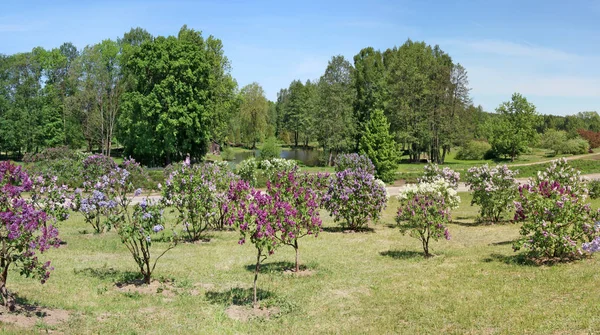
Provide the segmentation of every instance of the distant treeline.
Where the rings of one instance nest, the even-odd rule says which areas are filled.
[[[502,115],[483,112],[481,107],[472,105],[466,69],[438,47],[409,40],[400,46],[381,51],[370,47],[360,50],[351,61],[341,56],[333,56],[321,77],[303,82],[296,80],[279,92],[276,102],[270,102],[257,82],[240,88],[230,73],[230,65],[220,40],[183,26],[176,36],[153,36],[141,28],[132,29],[116,40],[107,39],[79,50],[70,42],[50,50],[38,47],[29,52],[0,56],[0,153],[16,155],[38,152],[47,147],[67,146],[100,151],[108,156],[114,146],[123,147],[123,153],[149,165],[164,165],[189,155],[196,159],[202,159],[211,143],[243,145],[253,147],[273,135],[291,146],[305,146],[316,142],[326,155],[356,151],[373,112],[381,109],[390,125],[390,131],[398,147],[415,162],[425,153],[430,161],[442,163],[450,149],[476,139],[488,140],[490,119]],[[593,111],[565,117],[545,115],[534,123],[538,134],[550,129],[566,131],[570,137],[577,137],[579,129],[600,132],[600,117]]]

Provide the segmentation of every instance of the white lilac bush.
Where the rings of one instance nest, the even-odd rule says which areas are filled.
[[[479,220],[481,221],[497,223],[501,220],[504,213],[509,209],[516,198],[518,185],[515,178],[519,171],[510,170],[506,165],[491,167],[487,164],[482,166],[470,168],[466,174],[466,182],[473,194],[472,204],[480,205],[480,211]]]

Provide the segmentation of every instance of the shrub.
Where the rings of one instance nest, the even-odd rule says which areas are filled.
[[[221,156],[224,161],[232,161],[235,159],[235,155],[231,147],[225,147],[221,152]]]
[[[241,180],[232,184],[228,193],[228,202],[226,206],[226,211],[229,225],[234,226],[239,230],[240,236],[238,244],[243,245],[247,239],[255,246],[257,253],[254,276],[253,291],[253,305],[258,308],[257,293],[257,281],[261,263],[270,255],[274,253],[275,249],[281,244],[275,235],[279,229],[277,223],[284,219],[282,215],[287,207],[287,203],[274,201],[271,195],[260,191],[250,187],[249,183],[244,180]]]
[[[36,154],[30,153],[26,153],[23,157],[23,162],[28,163],[45,162],[45,161],[65,159],[70,160],[77,160],[79,157],[78,153],[66,146],[61,146],[59,147],[47,148]]]
[[[236,170],[236,174],[240,176],[244,180],[248,182],[251,186],[255,186],[257,183],[257,175],[258,163],[255,158],[250,158],[243,161],[238,164]]]
[[[274,158],[260,162],[260,168],[262,169],[265,176],[269,181],[273,180],[279,173],[284,173],[294,171],[299,171],[299,169],[296,161],[280,158]]]
[[[354,153],[350,154],[340,154],[335,158],[334,163],[336,172],[340,172],[349,169],[353,171],[362,170],[369,174],[374,175],[375,173],[375,167],[371,161],[367,156]]]
[[[67,185],[57,185],[57,177],[46,178],[42,176],[33,176],[32,181],[31,197],[30,199],[31,203],[36,209],[46,213],[47,217],[53,221],[55,225],[59,222],[68,220],[70,211],[76,207],[73,202],[74,196],[68,192],[68,188]]]
[[[83,160],[84,180],[92,182],[96,181],[101,176],[109,174],[117,165],[112,158],[104,155],[98,154],[88,156],[88,157]]]
[[[370,220],[377,221],[387,202],[387,192],[385,186],[382,182],[376,180],[372,174],[360,169],[355,171],[350,169],[347,169],[336,173],[335,177],[331,178],[328,189],[323,198],[324,207],[329,211],[335,222],[341,222],[342,227],[357,230],[365,227]]]
[[[275,174],[273,182],[267,183],[267,193],[277,202],[282,202],[286,203],[282,217],[278,222],[278,227],[280,230],[276,235],[277,239],[283,244],[293,247],[296,255],[295,260],[295,271],[299,273],[299,250],[298,239],[308,235],[312,235],[316,237],[321,230],[321,220],[319,216],[319,194],[312,189],[314,179],[306,174],[301,176],[295,171],[285,171]]]
[[[55,176],[57,177],[57,183],[60,185],[65,184],[72,188],[81,187],[83,180],[83,167],[81,159],[64,158],[54,159],[55,160],[40,161],[33,163],[27,165],[27,170],[31,175],[42,176],[45,178],[51,178]]]
[[[113,207],[108,209],[109,214],[108,221],[111,226],[115,228],[120,237],[123,244],[127,247],[138,266],[145,283],[149,284],[151,280],[151,275],[154,270],[158,260],[168,251],[177,246],[178,238],[175,232],[169,238],[169,245],[152,261],[152,239],[151,234],[160,232],[164,230],[163,207],[160,202],[153,203],[145,199],[133,206],[133,212],[130,216],[129,208],[133,200],[129,195],[133,193],[136,196],[141,194],[141,189],[135,189],[131,179],[131,174],[127,168],[134,169],[139,165],[133,160],[125,160],[123,164],[126,168],[115,167],[110,173],[101,178],[105,183],[105,188],[110,195],[105,203],[107,207]]]
[[[596,199],[600,198],[600,181],[599,179],[596,179],[588,181],[587,186],[589,193],[589,197],[590,195],[591,199]]]
[[[584,179],[580,176],[580,172],[570,166],[564,158],[552,161],[549,167],[538,175],[519,187],[519,200],[514,203],[516,209],[515,220],[524,222],[520,232],[522,236],[513,246],[515,250],[528,249],[531,256],[544,260],[574,258],[581,256],[583,243],[590,242],[600,234],[600,227],[596,224],[600,217],[599,213],[591,210],[590,204],[584,202],[588,193]]]
[[[456,190],[451,187],[449,183],[442,179],[437,179],[432,182],[424,182],[407,188],[400,193],[398,197],[400,204],[397,212],[396,221],[402,233],[409,232],[410,236],[421,240],[425,258],[430,256],[429,247],[430,239],[437,240],[443,236],[449,241],[450,235],[446,226],[451,218],[450,210],[457,208],[460,202],[460,198],[457,194]]]
[[[478,141],[474,140],[468,142],[461,147],[458,151],[456,155],[456,159],[461,160],[482,160],[486,159],[486,155],[487,155],[492,151],[492,147],[488,142],[484,141]]]
[[[260,159],[263,160],[267,160],[275,158],[279,158],[281,150],[277,143],[277,141],[275,137],[269,137],[263,144],[263,145],[260,150]]]
[[[40,278],[42,284],[46,282],[52,269],[50,261],[43,263],[37,258],[37,252],[43,253],[51,247],[59,247],[58,230],[51,224],[46,222],[47,214],[37,209],[22,197],[22,193],[32,191],[33,182],[21,168],[8,162],[0,162],[0,214],[1,228],[0,239],[3,245],[0,249],[0,293],[2,297],[4,306],[10,310],[14,310],[14,299],[9,293],[6,286],[8,277],[8,270],[11,268],[19,271],[22,276]]]
[[[419,183],[432,183],[439,179],[445,180],[449,185],[452,188],[456,190],[458,188],[458,184],[460,180],[460,173],[457,172],[447,167],[442,168],[441,170],[437,164],[427,164],[424,168],[424,174],[421,178],[417,178]]]
[[[506,165],[490,168],[487,164],[483,166],[470,168],[466,174],[466,182],[473,194],[471,205],[476,204],[480,206],[480,211],[479,220],[488,221],[495,223],[499,222],[504,212],[511,206],[512,202],[517,197],[517,186],[515,177],[519,172],[510,170]]]
[[[175,208],[178,214],[177,223],[183,225],[184,233],[190,241],[196,241],[202,238],[205,231],[211,226],[218,228],[223,226],[223,216],[224,190],[229,188],[229,183],[234,179],[233,175],[219,166],[211,163],[191,166],[187,159],[179,169],[171,172],[162,191],[164,204]]]
[[[583,254],[582,243],[591,242],[600,235],[600,228],[596,223],[600,217],[596,211],[592,211],[589,203],[584,203],[585,198],[574,192],[571,186],[552,180],[538,182],[531,182],[519,187],[520,199],[515,202],[516,213],[514,221],[524,221],[520,231],[521,238],[513,244],[514,250],[527,249],[530,256],[546,261],[570,259],[577,258]]]
[[[580,129],[577,131],[580,136],[588,142],[590,147],[592,148],[596,148],[600,147],[600,132],[596,132],[583,129]]]

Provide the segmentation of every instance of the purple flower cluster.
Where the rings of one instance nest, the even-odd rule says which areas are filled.
[[[355,171],[362,170],[369,174],[374,175],[376,170],[374,165],[370,159],[365,155],[360,155],[356,153],[352,153],[350,154],[340,154],[335,158],[334,163],[336,172],[340,172],[349,169]]]
[[[583,251],[592,252],[597,244],[596,240],[600,235],[600,228],[596,223],[600,216],[599,212],[591,210],[590,204],[584,202],[585,197],[577,179],[563,178],[564,185],[555,179],[545,180],[536,178],[523,185],[519,185],[519,200],[514,202],[515,210],[514,221],[524,221],[520,231],[521,237],[513,246],[514,250],[527,249],[531,256],[544,259],[567,258],[577,258],[583,256]],[[545,175],[551,176],[552,172]]]
[[[584,243],[582,245],[582,249],[587,252],[590,253],[600,252],[600,237],[598,237],[596,238],[590,242]]]
[[[59,246],[58,231],[55,227],[47,223],[47,214],[43,211],[37,210],[31,202],[22,198],[22,192],[33,192],[33,182],[21,168],[8,162],[0,162],[0,223],[0,229],[4,231],[0,236],[4,247],[0,251],[0,257],[4,260],[3,267],[0,271],[7,271],[9,267],[14,265],[19,268],[21,274],[38,276],[43,283],[48,279],[50,269],[50,262],[42,263],[37,259],[37,252],[42,253],[50,248]]]
[[[381,183],[377,182],[373,175],[364,170],[355,170],[348,169],[343,171],[337,172],[335,176],[331,178],[327,192],[323,195],[323,205],[330,213],[336,222],[341,221],[343,226],[347,226],[351,229],[359,229],[364,227],[370,221],[377,221],[382,211],[386,206],[387,202],[387,194],[385,186]]]

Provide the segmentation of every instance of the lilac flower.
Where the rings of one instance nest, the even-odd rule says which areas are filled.
[[[159,224],[160,225],[156,225],[153,227],[153,231],[156,233],[160,232],[160,231],[164,230],[164,226]]]

